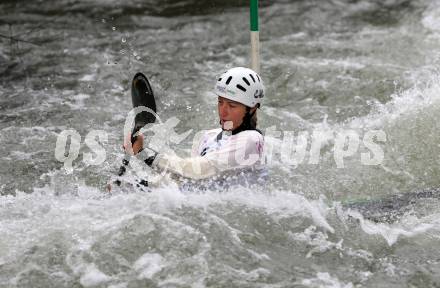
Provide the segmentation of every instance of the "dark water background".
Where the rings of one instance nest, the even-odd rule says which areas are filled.
[[[270,165],[271,179],[267,187],[254,190],[243,187],[227,192],[195,193],[182,194],[176,187],[162,188],[148,194],[127,187],[124,192],[110,196],[103,194],[103,186],[115,172],[122,156],[120,149],[125,118],[130,108],[129,83],[135,72],[142,71],[149,76],[158,99],[158,108],[163,119],[178,117],[177,133],[210,128],[217,126],[215,99],[211,92],[216,76],[228,67],[249,65],[248,1],[1,1],[0,6],[0,34],[33,43],[0,38],[0,236],[0,287],[384,287],[436,287],[440,285],[439,243],[440,233],[438,193],[399,202],[395,195],[440,187],[438,117],[440,110],[440,90],[438,70],[440,59],[440,4],[436,1],[371,0],[353,1],[260,1],[262,75],[269,91],[259,115],[259,125],[264,130],[271,126],[283,131],[328,131],[336,133],[350,129],[362,135],[369,130],[385,131],[387,141],[381,145],[385,158],[380,166],[362,166],[360,152],[344,160],[345,168],[336,168],[331,142],[323,149],[319,165],[308,164],[308,157],[300,166],[285,165],[278,152]],[[53,154],[57,137],[64,129],[75,129],[82,137],[80,156],[73,162],[74,172],[68,176]],[[90,130],[105,130],[109,140],[102,144],[107,154],[106,162],[98,166],[86,166],[82,160],[83,153],[91,151],[83,142]],[[189,139],[174,148],[180,154],[186,154],[192,143]],[[278,147],[282,138],[267,136],[267,145]],[[392,199],[378,203],[367,199]],[[347,206],[365,201],[367,206]]]

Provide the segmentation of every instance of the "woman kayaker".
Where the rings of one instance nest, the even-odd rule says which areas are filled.
[[[220,128],[209,130],[204,133],[198,144],[194,146],[191,157],[183,158],[173,155],[156,152],[144,145],[143,136],[138,137],[132,146],[132,153],[137,154],[142,150],[144,162],[155,170],[169,172],[179,177],[196,180],[205,179],[224,174],[229,172],[236,175],[244,171],[251,171],[257,174],[264,170],[264,162],[263,155],[264,139],[262,134],[257,128],[257,110],[260,106],[265,90],[261,77],[253,70],[242,67],[235,67],[222,74],[215,85],[214,92],[217,97]],[[124,145],[126,151],[130,153],[130,144],[128,140]]]

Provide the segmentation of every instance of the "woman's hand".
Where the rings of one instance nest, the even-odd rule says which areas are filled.
[[[141,134],[139,134],[136,138],[135,142],[132,145],[131,140],[131,134],[125,138],[125,139],[123,147],[126,152],[127,153],[131,155],[136,155],[143,147],[143,135]]]

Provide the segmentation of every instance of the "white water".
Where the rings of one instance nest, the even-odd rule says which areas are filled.
[[[165,187],[146,194],[125,184],[122,190],[111,195],[104,193],[104,185],[120,164],[123,122],[131,106],[128,90],[130,79],[137,70],[150,76],[163,120],[175,116],[181,120],[176,132],[216,127],[217,119],[211,88],[215,76],[227,67],[247,64],[248,42],[246,8],[226,1],[211,6],[190,1],[148,2],[57,1],[56,3],[0,4],[9,16],[0,16],[0,32],[7,35],[10,23],[14,33],[26,33],[38,23],[45,23],[42,29],[30,34],[28,40],[43,41],[43,46],[11,45],[3,41],[0,47],[0,111],[0,287],[293,287],[434,287],[439,285],[439,196],[414,200],[410,203],[396,202],[392,210],[383,205],[369,206],[369,199],[380,199],[440,186],[438,120],[440,107],[438,3],[421,1],[295,2],[276,1],[261,10],[262,69],[268,92],[259,116],[260,127],[299,132],[319,130],[335,133],[350,129],[362,135],[372,128],[386,132],[383,163],[378,166],[361,166],[360,157],[363,147],[354,155],[344,159],[345,168],[336,168],[331,140],[324,148],[318,165],[308,164],[310,154],[298,166],[286,166],[277,154],[270,165],[271,179],[267,186],[254,190],[238,187],[226,192],[182,193],[175,187]],[[107,159],[102,166],[85,166],[81,154],[91,151],[82,143],[79,158],[73,162],[74,173],[66,176],[61,164],[54,157],[56,137],[63,129],[76,129],[83,139],[90,130],[102,129],[110,135],[105,147]],[[178,153],[185,154],[191,144],[189,140],[176,148]],[[281,143],[281,137],[266,137],[267,143]]]

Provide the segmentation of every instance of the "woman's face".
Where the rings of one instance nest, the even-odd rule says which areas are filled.
[[[218,112],[221,126],[223,130],[227,130],[231,131],[235,129],[241,125],[246,112],[246,106],[240,103],[218,96]]]

